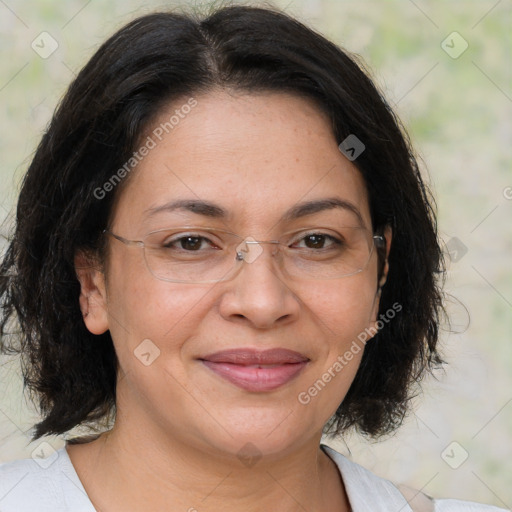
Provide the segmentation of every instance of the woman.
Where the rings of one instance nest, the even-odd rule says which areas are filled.
[[[320,443],[322,434],[341,435],[352,427],[373,439],[398,429],[408,408],[413,383],[442,362],[437,347],[443,268],[432,206],[407,139],[389,107],[352,57],[292,18],[271,9],[228,6],[205,18],[167,13],[144,16],[127,25],[104,44],[72,83],[36,152],[20,192],[14,236],[2,264],[3,348],[22,352],[26,384],[39,400],[43,420],[35,426],[34,439],[50,434],[65,434],[78,425],[95,425],[102,434],[73,440],[48,459],[11,462],[0,467],[0,511],[27,511],[266,510],[294,511],[433,510],[499,510],[482,505],[408,495]],[[16,319],[22,332],[10,335]]]

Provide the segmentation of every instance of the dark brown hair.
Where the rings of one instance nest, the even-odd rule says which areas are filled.
[[[365,144],[365,151],[354,161],[367,186],[374,231],[380,233],[387,224],[393,228],[393,241],[389,258],[390,271],[381,296],[380,315],[399,304],[403,309],[367,344],[359,370],[343,402],[325,429],[328,434],[339,434],[352,427],[373,438],[393,431],[403,420],[417,381],[429,370],[442,363],[436,348],[442,303],[441,280],[444,272],[431,196],[423,182],[406,133],[356,57],[343,50],[300,22],[274,8],[230,6],[219,8],[204,17],[183,13],[156,13],[136,19],[117,32],[101,46],[71,84],[40,143],[23,182],[18,201],[15,226],[0,271],[0,283],[2,351],[22,354],[24,383],[38,402],[43,419],[35,426],[34,439],[49,434],[62,434],[78,425],[92,425],[115,414],[117,359],[109,332],[95,336],[86,329],[79,307],[80,286],[75,273],[74,256],[78,249],[97,252],[117,195],[123,190],[121,186],[99,199],[96,192],[131,156],[148,125],[162,106],[178,98],[221,88],[249,92],[278,91],[310,97],[331,118],[333,134],[340,142],[353,133]]]

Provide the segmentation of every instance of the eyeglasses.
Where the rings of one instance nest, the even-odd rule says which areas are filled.
[[[143,250],[146,266],[153,276],[160,280],[179,283],[213,283],[232,279],[241,269],[244,262],[250,264],[257,260],[263,252],[262,244],[272,246],[272,253],[284,275],[292,278],[318,280],[323,279],[334,279],[351,276],[362,271],[367,267],[376,244],[385,245],[384,236],[372,235],[366,228],[341,226],[335,229],[318,227],[285,233],[278,240],[258,241],[251,237],[243,237],[231,232],[215,228],[195,227],[186,226],[163,229],[151,232],[141,240],[128,240],[108,230],[102,231],[124,244],[140,246]]]

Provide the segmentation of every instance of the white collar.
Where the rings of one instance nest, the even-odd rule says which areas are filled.
[[[339,470],[353,512],[388,512],[391,510],[403,512],[413,512],[407,501],[397,488],[389,481],[383,478],[377,476],[358,464],[348,459],[344,456],[325,444],[320,444],[321,448],[336,464]]]

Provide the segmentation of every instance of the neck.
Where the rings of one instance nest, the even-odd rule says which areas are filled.
[[[68,453],[94,506],[101,512],[163,510],[169,509],[196,512],[222,511],[227,512],[243,510],[249,512],[265,510],[278,510],[285,512],[332,510],[343,512],[350,510],[345,492],[336,465],[319,447],[321,432],[300,446],[272,456],[248,453],[237,456],[230,456],[160,435],[132,422],[124,424],[117,420],[114,428],[94,441],[83,445],[67,445]]]

